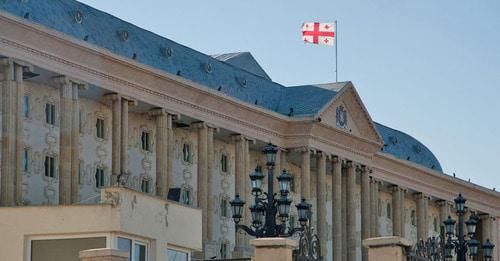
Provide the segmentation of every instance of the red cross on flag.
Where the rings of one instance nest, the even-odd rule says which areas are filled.
[[[332,46],[334,45],[334,39],[336,36],[336,30],[335,25],[336,24],[332,23],[305,22],[307,23],[303,23],[302,30],[302,38],[305,43],[322,44]]]

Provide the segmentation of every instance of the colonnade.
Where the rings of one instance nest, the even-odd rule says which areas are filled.
[[[277,172],[285,168],[288,152],[298,152],[300,156],[300,196],[314,201],[315,221],[321,245],[322,255],[326,257],[327,253],[328,232],[332,234],[333,261],[347,260],[354,261],[362,239],[379,236],[378,230],[379,224],[379,192],[382,182],[373,176],[369,167],[340,156],[314,150],[313,148],[304,147],[299,149],[283,148],[278,151],[276,166]],[[0,195],[0,206],[22,205],[22,161],[24,146],[22,134],[23,127],[22,106],[24,93],[23,80],[23,72],[30,70],[30,66],[21,62],[3,57],[0,61],[0,73],[2,108],[2,131]],[[64,76],[54,78],[54,82],[60,90],[59,195],[59,204],[69,204],[78,202],[79,130],[79,90],[86,88],[85,84]],[[197,149],[197,202],[203,213],[203,244],[215,240],[212,225],[213,213],[216,206],[210,198],[215,167],[214,148],[214,135],[218,129],[203,122],[191,124],[197,133],[198,144]],[[173,183],[174,138],[173,123],[180,116],[169,112],[164,108],[155,108],[148,113],[156,121],[156,195],[163,198],[167,197],[169,189]],[[115,184],[120,176],[129,174],[128,157],[129,108],[138,104],[135,99],[114,93],[105,95],[105,100],[110,101],[112,114],[112,150],[111,183]],[[250,190],[247,179],[250,168],[250,145],[252,139],[243,135],[233,135],[232,140],[235,147],[235,194],[245,195],[244,200],[250,203]],[[408,190],[394,184],[391,188],[392,196],[392,225],[393,235],[405,237],[404,209],[404,200]],[[417,203],[417,238],[428,238],[428,208],[430,197],[422,193],[417,193],[413,196]],[[246,236],[236,232],[233,256],[243,256],[248,242]],[[493,217],[482,214],[482,234],[486,237],[492,238]],[[440,223],[450,214],[450,203],[445,201],[438,201]],[[327,205],[327,179],[331,179],[331,206]],[[327,207],[332,208],[331,223],[331,231],[328,231]],[[244,223],[250,223],[249,209],[245,208]],[[361,235],[357,235],[356,224],[358,217],[361,221]],[[316,172],[311,174],[311,160],[316,160]],[[362,248],[362,259],[366,260],[366,250]],[[361,185],[358,193],[357,179]],[[275,181],[275,191],[279,190]]]

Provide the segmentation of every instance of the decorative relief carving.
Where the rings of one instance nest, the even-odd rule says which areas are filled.
[[[115,192],[105,191],[104,196],[104,198],[100,201],[103,203],[111,204],[114,207],[118,206],[120,203],[120,196],[119,192]]]

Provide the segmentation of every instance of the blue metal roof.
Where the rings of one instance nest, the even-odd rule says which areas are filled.
[[[384,146],[382,150],[383,152],[391,154],[400,159],[408,160],[423,166],[442,172],[441,166],[439,162],[432,152],[423,144],[409,135],[397,130],[388,127],[378,123],[375,123],[376,127],[384,141]]]
[[[294,117],[314,115],[338,93],[334,90],[330,90],[311,85],[287,87],[271,81],[266,74],[251,55],[238,56],[238,60],[224,62],[177,43],[129,23],[111,15],[74,0],[0,0],[0,9],[7,12],[97,46],[108,50],[118,55],[169,73],[175,74],[248,103],[285,115]],[[376,127],[384,139],[384,151],[402,159],[407,159],[421,165],[441,171],[441,166],[432,153],[422,144],[410,136],[376,123]],[[227,55],[219,58],[229,59]]]

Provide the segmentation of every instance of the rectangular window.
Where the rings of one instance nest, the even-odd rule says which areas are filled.
[[[29,118],[30,114],[30,108],[29,110],[30,105],[29,100],[29,96],[25,95],[23,98],[22,109],[23,117],[25,118]]]
[[[22,167],[23,165],[23,172],[26,173],[29,171],[29,159],[30,161],[29,155],[30,150],[29,148],[25,148],[23,152]]]
[[[146,261],[147,257],[146,249],[146,245],[137,243],[135,243],[134,246],[134,256],[133,261]]]
[[[83,185],[84,183],[84,177],[83,162],[79,162],[78,169],[78,183],[79,185]]]
[[[143,179],[141,185],[141,191],[145,193],[149,193],[150,191],[150,187],[151,181],[148,179]]]
[[[98,118],[96,121],[96,134],[97,138],[104,139],[104,119],[102,119]]]
[[[142,149],[145,151],[150,151],[150,133],[148,132],[142,132],[141,138],[142,144]]]
[[[189,162],[191,161],[190,156],[190,148],[189,144],[183,144],[183,159],[185,162]]]
[[[189,261],[189,255],[188,253],[173,249],[168,248],[167,251],[167,260],[170,261]]]
[[[55,105],[50,103],[47,103],[45,107],[45,109],[46,123],[51,125],[55,125]]]
[[[51,177],[51,178],[55,177],[55,158],[53,157],[47,156],[46,155],[44,164],[45,170],[45,176],[47,177]]]
[[[98,168],[96,169],[95,180],[96,188],[100,188],[104,186],[104,169],[100,168]]]
[[[228,167],[227,160],[228,159],[227,155],[223,154],[221,157],[221,171],[223,172],[227,172]]]
[[[191,194],[189,189],[182,189],[182,202],[186,205],[191,205]]]
[[[129,254],[129,261],[144,261],[148,260],[147,245],[147,244],[135,241],[135,240],[130,239],[122,237],[118,237],[118,249],[122,251],[130,253]]]
[[[386,208],[386,217],[389,219],[391,219],[392,215],[391,204],[389,203],[387,203]]]

